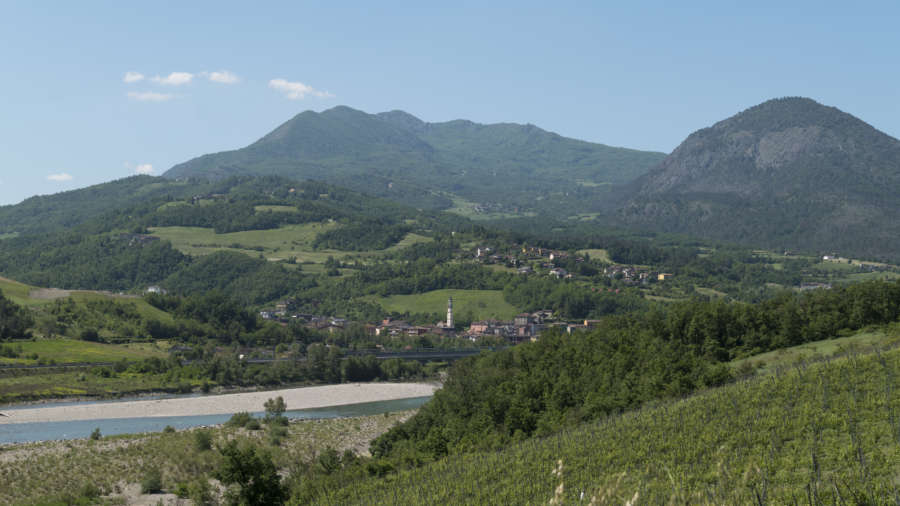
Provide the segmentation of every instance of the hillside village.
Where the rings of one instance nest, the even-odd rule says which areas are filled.
[[[597,324],[598,320],[563,321],[549,309],[518,313],[512,320],[484,319],[471,322],[467,327],[458,325],[453,319],[453,302],[451,297],[446,306],[447,318],[433,324],[414,324],[404,319],[389,315],[376,322],[351,321],[340,317],[291,311],[295,301],[289,299],[278,302],[275,306],[258,312],[263,319],[279,322],[283,324],[298,323],[312,330],[331,333],[344,331],[352,326],[360,326],[371,336],[392,337],[411,336],[460,337],[475,342],[486,338],[501,339],[512,344],[537,339],[546,329],[561,329],[568,333],[589,330]],[[566,269],[560,265],[573,265],[577,268],[590,261],[587,256],[561,250],[521,245],[511,248],[505,253],[498,253],[495,246],[478,246],[460,254],[476,262],[488,265],[499,265],[523,276],[546,276],[559,280],[575,280],[579,275]],[[602,274],[612,281],[619,281],[625,285],[642,285],[671,279],[673,275],[630,265],[609,264],[602,268]],[[591,288],[617,294],[622,289],[604,286]],[[594,266],[607,264],[604,262],[593,262]],[[436,308],[434,312],[441,312],[444,308]]]

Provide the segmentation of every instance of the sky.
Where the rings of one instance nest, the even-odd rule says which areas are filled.
[[[55,193],[142,173],[160,175],[176,164],[203,154],[246,146],[298,113],[345,105],[371,113],[401,109],[431,123],[462,118],[482,123],[530,123],[562,135],[615,146],[670,152],[689,134],[770,98],[802,95],[851,113],[894,137],[900,136],[900,66],[898,62],[900,4],[893,2],[721,2],[544,2],[420,2],[227,2],[0,1],[0,205],[17,203],[32,195]]]

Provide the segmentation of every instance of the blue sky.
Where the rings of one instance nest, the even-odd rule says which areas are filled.
[[[423,2],[14,2],[0,2],[0,204],[16,203],[31,195],[53,193],[144,172],[156,175],[196,155],[245,146],[299,112],[346,105],[372,113],[399,108],[430,122],[464,118],[480,122],[527,122],[567,136],[613,145],[670,152],[690,133],[774,96],[807,96],[855,115],[895,137],[900,136],[900,67],[897,62],[899,6],[891,3],[767,2],[446,2],[435,8]]]

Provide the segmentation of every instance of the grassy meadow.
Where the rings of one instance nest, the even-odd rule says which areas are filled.
[[[46,306],[60,299],[71,298],[76,304],[94,301],[111,300],[118,304],[128,305],[134,308],[142,317],[167,322],[173,321],[172,316],[168,313],[152,306],[141,298],[133,295],[118,295],[106,292],[79,290],[64,290],[41,288],[34,287],[20,282],[0,277],[0,289],[5,297],[20,305],[38,309],[42,306]]]
[[[576,252],[576,254],[581,255],[587,254],[592,260],[596,260],[604,262],[613,263],[612,259],[611,259],[607,250],[603,249],[584,249]]]
[[[286,260],[293,257],[301,263],[323,264],[329,256],[339,260],[362,260],[388,252],[392,252],[413,244],[432,241],[432,239],[418,234],[410,233],[396,244],[384,250],[364,252],[351,252],[328,249],[314,249],[312,245],[317,235],[341,227],[337,222],[286,225],[276,229],[264,230],[256,230],[218,234],[212,228],[190,227],[155,227],[149,228],[152,234],[171,242],[173,247],[186,254],[193,256],[200,256],[224,250],[236,251],[252,256],[261,255],[270,260]],[[289,207],[287,206],[264,206],[268,207]]]
[[[141,343],[109,344],[69,339],[39,339],[30,341],[16,341],[6,344],[21,350],[21,356],[26,357],[36,355],[45,361],[52,361],[59,364],[85,362],[113,362],[125,359],[131,361],[155,357],[164,358],[168,356],[165,350],[169,347],[167,342],[161,341],[157,343]],[[37,363],[37,359],[25,358],[19,358],[15,359],[0,357],[0,364],[11,363],[31,364]]]
[[[443,289],[412,295],[396,295],[385,297],[376,297],[371,300],[378,303],[388,311],[416,313],[437,313],[442,315],[446,313],[448,297],[453,297],[454,313],[457,317],[471,314],[474,320],[479,320],[492,318],[504,320],[511,320],[519,311],[504,300],[502,290],[471,290]]]

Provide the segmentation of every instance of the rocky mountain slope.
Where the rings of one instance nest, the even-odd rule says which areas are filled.
[[[626,224],[660,231],[676,232],[769,247],[897,259],[900,250],[900,142],[847,113],[805,98],[783,98],[768,101],[692,134],[656,168],[630,184],[627,200],[618,212]]]

